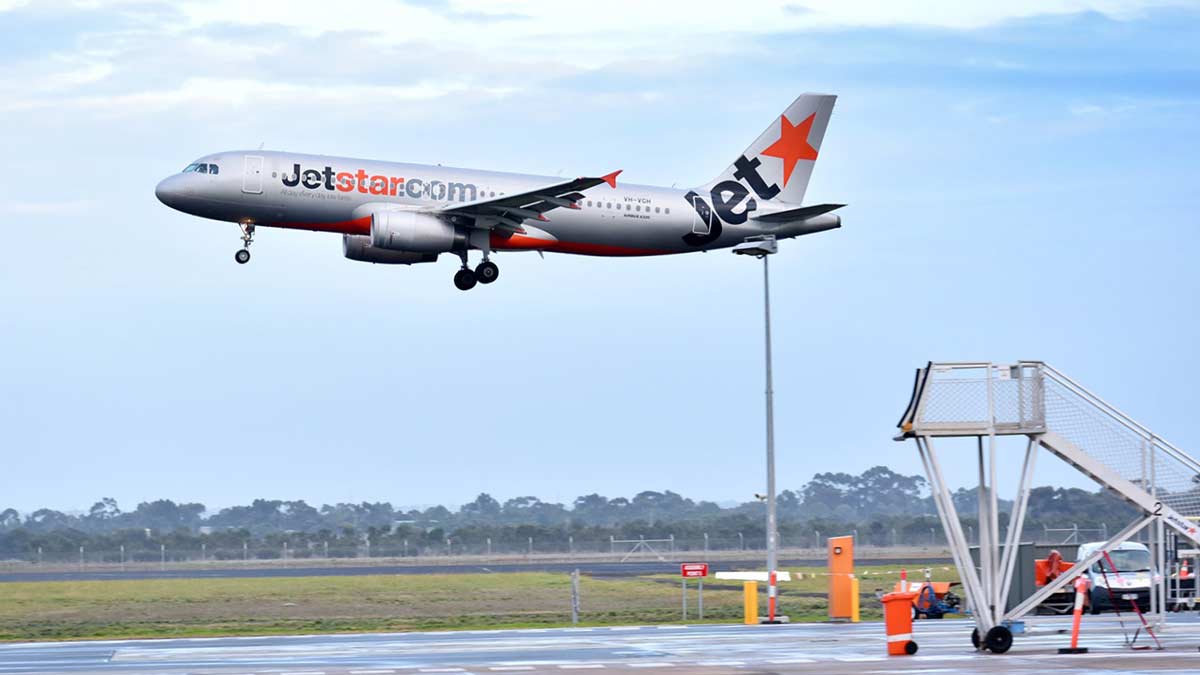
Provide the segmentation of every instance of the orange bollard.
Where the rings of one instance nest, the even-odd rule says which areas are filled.
[[[829,590],[828,597],[828,615],[831,621],[854,621],[854,608],[857,597],[854,590],[854,536],[828,537]]]
[[[917,594],[908,592],[892,592],[884,595],[881,600],[884,605],[885,623],[885,628],[887,636],[887,651],[889,655],[912,655],[917,653],[918,647],[916,642],[912,640],[912,603]]]
[[[1084,599],[1089,589],[1089,582],[1085,577],[1081,576],[1075,580],[1074,585],[1076,595],[1074,609],[1071,644],[1070,648],[1059,648],[1058,654],[1081,654],[1088,653],[1088,649],[1078,647],[1078,640],[1084,603]]]
[[[1191,575],[1190,573],[1188,560],[1185,558],[1182,562],[1182,566],[1179,573],[1179,578],[1185,580],[1190,579]]]
[[[768,623],[776,623],[777,591],[777,576],[775,570],[770,570],[768,582]]]
[[[899,592],[908,592],[907,573],[905,568],[900,571],[900,587]]]

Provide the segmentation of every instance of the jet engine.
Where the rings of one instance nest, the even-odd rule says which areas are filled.
[[[345,257],[350,260],[382,264],[401,264],[408,265],[422,263],[435,262],[438,257],[437,253],[389,250],[375,247],[371,245],[371,237],[356,235],[343,235],[343,252]]]
[[[375,248],[399,251],[434,253],[446,252],[466,247],[466,237],[457,231],[455,227],[432,215],[410,211],[377,211],[372,216],[370,245]]]

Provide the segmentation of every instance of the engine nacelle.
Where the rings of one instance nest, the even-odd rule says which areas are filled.
[[[447,252],[457,248],[464,248],[467,240],[455,227],[434,216],[427,214],[410,211],[381,211],[373,213],[371,226],[370,245],[375,248],[401,251],[434,253]]]
[[[378,248],[371,245],[371,238],[367,236],[353,235],[343,235],[343,251],[346,258],[351,260],[381,264],[402,264],[409,265],[413,264],[435,262],[438,257],[438,253],[428,253],[408,251],[398,251]]]

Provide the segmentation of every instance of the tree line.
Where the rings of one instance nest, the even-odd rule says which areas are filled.
[[[402,555],[421,555],[446,552],[607,551],[615,547],[612,540],[661,539],[680,549],[761,548],[765,536],[763,503],[755,501],[723,506],[711,501],[689,499],[671,491],[643,491],[631,497],[579,496],[569,506],[525,495],[500,501],[485,493],[453,510],[444,506],[403,510],[383,501],[313,506],[302,500],[255,499],[251,504],[210,511],[202,504],[161,499],[142,503],[126,512],[111,498],[100,499],[85,513],[74,514],[43,508],[24,515],[11,508],[0,511],[0,558],[30,559],[34,552],[126,551],[131,559],[150,559],[170,551],[211,551],[213,557],[238,557]],[[862,542],[877,545],[936,542],[941,529],[924,477],[901,475],[881,465],[858,474],[820,473],[798,489],[781,491],[778,498],[779,532],[784,546],[815,545],[820,534],[857,533]],[[1032,490],[1026,532],[1075,524],[1082,528],[1121,527],[1133,517],[1133,509],[1109,492],[1045,486]],[[972,524],[978,501],[975,490],[960,489],[952,496],[966,524]],[[1002,500],[1002,513],[1012,505]]]

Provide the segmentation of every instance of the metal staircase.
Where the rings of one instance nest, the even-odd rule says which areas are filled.
[[[1101,557],[1104,552],[1152,524],[1156,531],[1156,569],[1164,570],[1163,526],[1170,527],[1200,546],[1200,463],[1049,365],[1033,360],[1014,364],[970,363],[931,363],[917,372],[910,402],[899,425],[901,432],[895,440],[915,439],[944,528],[981,636],[994,634],[1000,646],[1012,621],[1025,615]],[[1035,464],[1039,445],[1141,509],[1143,515],[1108,541],[1107,545],[1015,607],[1006,607]],[[941,437],[976,437],[979,466],[980,532],[978,568],[974,564],[934,448],[934,439]],[[1010,516],[1007,535],[1001,544],[996,490],[997,437],[1027,436],[1018,492]],[[1162,583],[1151,592],[1152,613],[1164,620]]]

